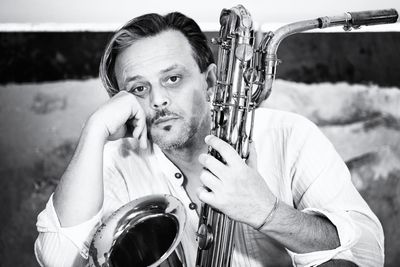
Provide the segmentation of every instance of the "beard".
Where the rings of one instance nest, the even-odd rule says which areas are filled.
[[[172,112],[167,109],[164,109],[156,112],[155,115],[147,119],[147,123],[149,131],[149,140],[154,143],[158,145],[162,150],[169,150],[182,148],[188,145],[195,134],[196,134],[199,122],[194,118],[188,120],[178,112]],[[173,117],[171,118],[175,118],[167,123],[157,123],[161,120]]]

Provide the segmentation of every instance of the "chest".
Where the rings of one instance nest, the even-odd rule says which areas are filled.
[[[190,174],[185,176],[185,181],[183,185],[183,187],[187,195],[190,200],[190,209],[196,210],[197,214],[200,214],[201,204],[201,202],[198,197],[198,189],[202,187],[203,186],[199,178],[200,174]]]

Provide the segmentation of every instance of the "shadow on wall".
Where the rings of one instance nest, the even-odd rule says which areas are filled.
[[[36,266],[33,253],[33,243],[36,236],[35,221],[38,214],[43,208],[48,198],[53,191],[74,150],[82,125],[89,114],[108,97],[97,79],[83,81],[68,81],[49,83],[0,86],[0,121],[2,130],[0,134],[1,176],[0,183],[2,203],[6,203],[0,213],[1,218],[0,237],[2,241],[2,263],[6,266]],[[396,88],[383,88],[375,86],[350,85],[346,83],[309,85],[278,80],[275,82],[272,97],[264,104],[270,107],[284,109],[302,114],[317,123],[335,146],[348,165],[353,175],[353,181],[382,222],[386,236],[386,266],[396,266],[400,256],[400,231],[397,226],[400,219],[399,211],[400,205],[400,90]],[[276,266],[287,266],[287,258],[275,261]],[[271,247],[271,256],[277,255],[278,251]]]
[[[400,33],[396,32],[361,33],[357,32],[341,33],[302,33],[291,36],[283,40],[278,50],[278,57],[284,62],[278,66],[277,78],[293,81],[308,83],[346,81],[350,83],[358,83],[367,84],[371,82],[384,86],[400,86],[400,64]],[[111,36],[112,32],[0,32],[0,84],[5,84],[11,82],[31,82],[52,81],[68,79],[85,79],[98,76],[98,67],[102,53],[107,41]],[[206,32],[207,40],[218,36],[218,32]],[[210,45],[216,58],[217,45]]]

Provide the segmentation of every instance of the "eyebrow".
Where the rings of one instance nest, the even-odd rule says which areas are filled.
[[[165,69],[162,70],[158,73],[162,74],[178,68],[183,68],[185,70],[187,69],[183,66],[178,64],[174,64],[170,66]]]
[[[124,80],[124,84],[127,84],[129,82],[141,79],[143,77],[139,75],[134,75],[136,76],[128,77]]]

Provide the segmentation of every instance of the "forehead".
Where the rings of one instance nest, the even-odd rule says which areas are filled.
[[[187,68],[199,68],[193,56],[193,51],[186,37],[181,32],[174,30],[166,30],[154,36],[144,38],[136,41],[118,55],[116,59],[115,70],[118,82],[122,82],[127,76],[134,75],[143,75],[157,72],[158,70],[170,68],[173,65],[183,66]]]

